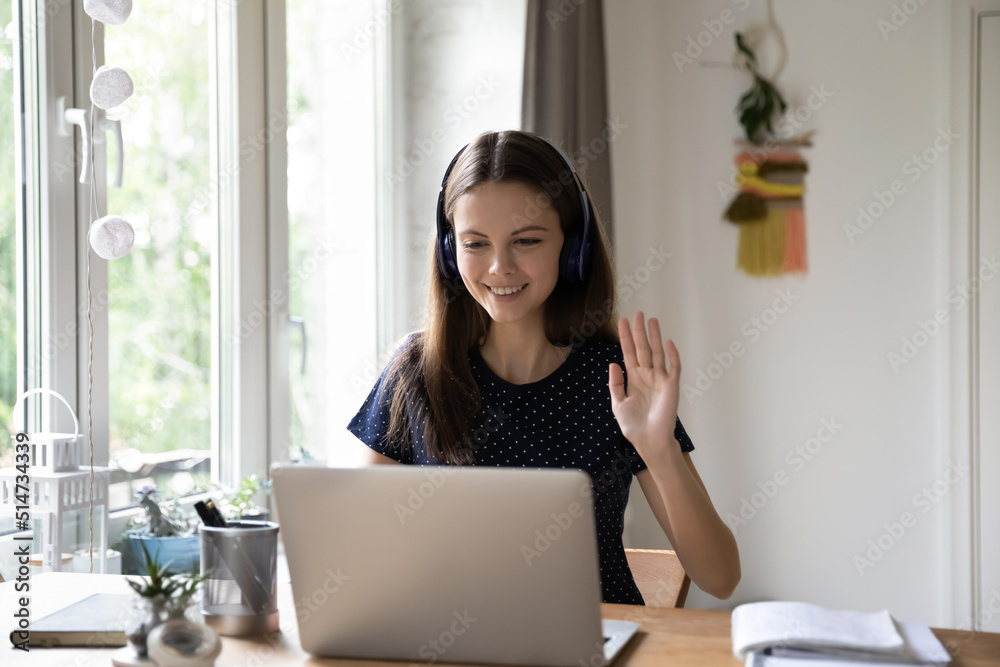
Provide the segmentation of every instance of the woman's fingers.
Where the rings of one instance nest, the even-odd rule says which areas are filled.
[[[646,328],[644,320],[644,312],[638,311],[634,317],[633,337],[636,350],[636,355],[639,366],[645,368],[652,368],[652,353],[646,332]]]
[[[671,340],[667,342],[667,355],[669,356],[670,364],[670,369],[669,373],[671,378],[676,379],[679,383],[679,378],[681,371],[681,362],[679,353],[674,342]]]
[[[626,371],[630,372],[636,368],[661,369],[672,378],[680,374],[680,356],[672,340],[664,342],[657,317],[649,319],[648,326],[648,337],[643,312],[639,310],[634,317],[634,326],[630,326],[628,318],[619,318],[619,335]],[[669,371],[667,365],[669,359]]]
[[[661,334],[657,318],[650,318],[649,323],[649,343],[651,350],[652,367],[662,369],[666,371],[665,359],[666,359],[661,338]]]
[[[614,405],[626,399],[623,374],[621,368],[614,362],[609,365],[609,389]]]
[[[638,365],[636,355],[636,351],[631,330],[630,329],[628,319],[623,317],[619,321],[619,337],[626,369],[630,374]]]

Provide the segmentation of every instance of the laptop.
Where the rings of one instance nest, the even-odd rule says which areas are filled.
[[[314,656],[444,662],[597,667],[610,663],[638,628],[638,623],[601,620],[599,568],[589,477],[582,470],[419,466],[373,466],[354,469],[278,466],[272,468],[273,487],[290,575],[302,648]]]

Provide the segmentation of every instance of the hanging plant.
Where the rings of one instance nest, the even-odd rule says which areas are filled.
[[[735,32],[736,46],[742,56],[743,66],[754,77],[750,90],[741,97],[737,107],[740,122],[744,127],[747,140],[754,144],[760,145],[773,134],[772,119],[776,112],[779,116],[786,111],[786,103],[776,88],[758,73],[756,56],[750,48],[745,44],[741,33]]]

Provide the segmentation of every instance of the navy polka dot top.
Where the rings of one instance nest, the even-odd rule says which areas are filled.
[[[481,396],[481,411],[473,421],[474,465],[486,466],[575,468],[587,471],[592,481],[603,602],[609,603],[644,604],[626,561],[622,540],[625,509],[633,476],[647,467],[632,445],[625,439],[613,415],[608,384],[608,365],[614,361],[624,370],[622,351],[617,341],[591,340],[573,351],[555,371],[538,382],[516,385],[499,378],[485,363],[476,347],[468,356]],[[402,446],[387,441],[392,390],[384,372],[347,428],[372,449],[404,464],[439,465],[427,451],[418,429],[411,425],[410,442]],[[678,418],[673,435],[685,453],[695,449]],[[401,347],[405,348],[416,334],[412,334]]]

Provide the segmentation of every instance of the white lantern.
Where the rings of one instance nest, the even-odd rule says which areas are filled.
[[[109,260],[118,259],[128,254],[134,243],[135,234],[132,225],[124,218],[114,215],[108,215],[94,222],[89,233],[89,241],[91,246],[98,255],[104,259]]]
[[[79,424],[75,412],[63,396],[52,390],[44,388],[35,388],[22,393],[14,403],[13,422],[16,433],[20,430],[17,425],[24,400],[30,396],[38,394],[47,394],[60,401],[70,412],[73,418],[74,426],[74,433],[63,433],[45,432],[29,434],[29,465],[41,469],[57,472],[76,471],[82,460],[80,448],[83,439],[79,433]]]
[[[125,22],[129,16],[132,9],[132,0],[84,0],[84,12],[94,19],[108,25],[120,25]]]
[[[128,73],[123,68],[113,65],[104,65],[96,70],[90,89],[90,96],[92,101],[97,107],[106,110],[122,104],[133,94],[134,88],[132,80]]]

